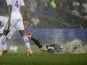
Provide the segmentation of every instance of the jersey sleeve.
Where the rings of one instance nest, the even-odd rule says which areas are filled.
[[[10,0],[6,0],[7,6],[11,5],[12,3],[12,1]]]
[[[21,0],[21,6],[25,6],[24,0]]]

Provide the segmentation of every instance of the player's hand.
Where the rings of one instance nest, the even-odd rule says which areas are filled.
[[[24,21],[24,27],[27,28],[29,24],[28,25],[28,21]]]

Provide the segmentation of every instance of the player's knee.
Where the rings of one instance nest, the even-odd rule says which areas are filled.
[[[24,30],[21,30],[19,31],[22,37],[23,36],[25,35]]]

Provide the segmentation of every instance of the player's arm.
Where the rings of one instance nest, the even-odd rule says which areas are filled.
[[[8,29],[9,29],[11,16],[12,8],[11,4],[12,6],[12,1],[10,0],[6,0],[7,5],[8,9],[8,18],[9,16],[8,23]]]
[[[26,14],[28,14],[25,6],[22,6],[21,9],[23,19],[24,23],[24,27],[27,28],[28,27],[28,20],[29,16]],[[25,24],[26,22],[27,24]]]
[[[8,24],[8,29],[10,26],[10,21],[11,17],[12,7],[11,5],[8,5],[8,17],[9,15]]]
[[[21,9],[22,14],[23,18],[24,21],[28,21],[28,15],[26,14],[28,14],[25,6],[22,6]]]
[[[28,14],[25,3],[24,2],[26,1],[22,0],[21,1],[21,11],[24,23],[25,22],[27,22],[28,25],[28,18],[29,18]],[[23,26],[27,28],[29,26],[25,26],[25,25]]]

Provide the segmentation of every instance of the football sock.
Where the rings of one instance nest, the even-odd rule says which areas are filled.
[[[6,37],[7,36],[3,35],[2,34],[0,42],[3,43],[5,40],[6,42]]]
[[[31,49],[29,40],[25,34],[23,37],[23,39],[28,50],[29,52]]]
[[[2,49],[3,51],[7,50],[7,43],[5,39],[2,44]]]
[[[2,45],[4,42],[5,40],[6,42],[6,36],[4,35],[2,35],[0,39],[0,51],[2,51]]]
[[[2,46],[0,41],[0,52],[2,52]]]
[[[32,37],[31,39],[40,49],[42,46],[39,40],[36,39]]]

